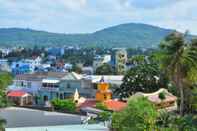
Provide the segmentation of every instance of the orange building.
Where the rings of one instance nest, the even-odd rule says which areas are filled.
[[[109,84],[104,81],[104,79],[103,77],[97,85],[96,100],[96,101],[103,102],[107,100],[111,100],[112,96],[112,93],[110,89],[109,91]]]

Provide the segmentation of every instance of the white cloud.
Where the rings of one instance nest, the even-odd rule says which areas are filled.
[[[57,32],[91,32],[113,25],[124,23],[133,22],[137,22],[150,24],[157,25],[162,27],[171,28],[177,29],[183,31],[189,29],[193,33],[197,34],[197,15],[196,11],[197,7],[197,3],[196,0],[143,0],[0,0],[0,27],[27,27],[42,30],[52,31]]]

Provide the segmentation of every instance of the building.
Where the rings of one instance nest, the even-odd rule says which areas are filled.
[[[98,56],[94,57],[93,66],[93,71],[95,72],[97,68],[105,63],[110,63],[111,61],[111,55],[102,55],[104,56],[96,55]]]
[[[83,101],[84,102],[79,104],[80,111],[81,109],[83,113],[88,113],[99,114],[96,112],[99,112],[97,108],[96,110],[96,103],[101,103],[105,106],[107,110],[112,111],[120,111],[124,109],[127,105],[127,103],[120,101],[112,99],[112,91],[110,89],[110,84],[106,81],[105,81],[104,77],[100,77],[102,78],[97,83],[97,90],[95,94],[95,98],[93,99],[87,99]]]
[[[90,80],[83,79],[81,76],[73,72],[71,73],[66,73],[63,77],[59,78],[49,78],[49,77],[42,80],[42,86],[39,91],[38,94],[38,95],[40,99],[40,104],[42,104],[46,103],[46,102],[54,99],[57,98],[61,99],[72,98],[76,90],[77,89],[81,96],[90,98],[94,97],[95,92],[96,90],[94,89],[92,84]]]
[[[116,51],[115,56],[115,68],[118,74],[124,74],[126,72],[127,68],[126,64],[127,62],[127,51],[124,49],[120,49]]]
[[[32,95],[26,92],[22,91],[10,91],[12,92],[8,92],[7,96],[8,100],[12,101],[14,103],[19,106],[22,106],[31,105],[33,101],[33,99]]]
[[[110,100],[112,97],[112,93],[110,89],[109,91],[109,84],[104,81],[104,77],[102,77],[100,81],[97,85],[97,90],[96,94],[95,98],[96,96],[96,101],[100,101],[103,102],[107,100]]]
[[[172,94],[165,89],[161,88],[161,89],[153,93],[142,93],[140,92],[133,95],[130,99],[137,97],[142,97],[140,96],[147,97],[148,100],[154,104],[155,104],[156,108],[159,110],[164,109],[168,111],[173,111],[177,110],[177,97]],[[163,98],[160,97],[161,93],[162,95]]]
[[[16,75],[30,73],[31,71],[30,64],[22,62],[23,61],[18,61],[20,62],[13,62],[11,66],[12,74]]]
[[[34,104],[38,104],[38,95],[40,94],[38,94],[44,84],[44,82],[48,79],[60,79],[65,76],[66,73],[48,72],[44,72],[40,73],[26,74],[16,75],[12,85],[8,87],[8,91],[16,91],[21,90],[19,91],[24,91],[30,94],[34,97],[34,101],[33,102]]]
[[[0,70],[3,71],[11,72],[11,69],[9,65],[8,59],[0,59]]]

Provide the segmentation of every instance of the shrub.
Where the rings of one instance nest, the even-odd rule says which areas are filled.
[[[162,93],[159,93],[159,98],[162,100],[166,99],[165,93],[164,92],[160,92]]]
[[[75,112],[76,108],[76,106],[74,102],[70,99],[61,100],[59,99],[55,99],[51,101],[52,105],[53,105],[55,110],[64,111]]]
[[[101,102],[97,102],[96,104],[96,108],[102,110],[107,110],[107,107]]]

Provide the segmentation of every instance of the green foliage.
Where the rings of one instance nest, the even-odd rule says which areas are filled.
[[[159,98],[162,100],[166,99],[165,93],[164,92],[160,92],[162,93],[159,93]]]
[[[172,127],[181,131],[196,131],[197,129],[197,116],[193,115],[187,115],[183,116],[176,116],[173,122],[173,123]]]
[[[131,24],[126,24],[120,25],[102,30],[91,34],[62,34],[50,33],[42,31],[38,31],[27,29],[14,28],[6,29],[0,29],[0,34],[1,36],[0,41],[1,45],[12,47],[14,46],[18,46],[33,47],[34,45],[41,46],[53,46],[53,47],[65,45],[70,46],[77,46],[75,45],[86,47],[105,47],[109,48],[116,47],[136,47],[136,45],[139,47],[146,47],[150,45],[156,47],[159,43],[161,39],[162,39],[172,31],[170,30],[163,29],[156,27],[152,26],[143,24],[139,24],[129,23]]]
[[[67,100],[65,99],[66,100],[55,99],[51,101],[52,105],[53,105],[55,110],[64,111],[75,112],[76,110],[76,104],[72,101],[74,100],[68,99]]]
[[[5,107],[9,105],[9,103],[6,98],[6,89],[8,85],[12,83],[12,77],[9,73],[5,72],[0,72],[0,108],[3,107]]]
[[[155,129],[156,127],[156,121],[158,114],[156,109],[154,105],[147,100],[148,99],[144,97],[140,97],[138,98],[130,99],[128,103],[128,105],[123,111],[119,112],[115,112],[112,116],[112,128],[118,131],[142,131],[146,130],[147,131],[151,131]]]
[[[141,64],[139,65],[147,63],[146,58],[144,55],[134,55],[136,56],[132,56],[130,59],[129,57],[129,61],[128,59],[129,63],[131,63],[135,65],[137,65]]]
[[[96,75],[113,75],[114,73],[114,71],[112,67],[108,64],[104,63],[104,64],[97,68],[96,71]]]
[[[102,110],[107,110],[107,107],[101,102],[97,102],[96,104],[96,108]]]
[[[4,119],[0,118],[0,131],[5,131],[6,120]]]
[[[130,69],[126,74],[123,79],[123,82],[120,87],[115,90],[115,93],[121,97],[119,98],[126,98],[137,92],[142,92],[149,93],[157,91],[158,89],[167,87],[168,82],[167,79],[165,79],[164,75],[162,75],[157,64],[143,64],[141,65],[135,66],[135,67]]]
[[[100,113],[99,114],[99,120],[104,122],[110,120],[111,114],[111,112],[105,111]]]
[[[187,34],[181,34],[177,32],[174,32],[166,37],[161,43],[160,46],[160,58],[161,67],[163,70],[168,76],[171,82],[172,83],[179,89],[180,99],[180,114],[183,115],[185,106],[184,100],[185,90],[184,88],[189,88],[192,84],[196,82],[194,79],[196,74],[195,75],[191,77],[191,74],[192,70],[195,71],[197,70],[197,48],[196,43],[195,41],[189,42],[185,40]]]
[[[72,71],[77,73],[80,74],[82,73],[82,71],[81,67],[80,67],[76,65],[75,64],[72,68]]]
[[[193,112],[197,112],[197,89],[195,86],[194,89],[191,90],[192,92],[189,97],[190,97],[190,101],[189,102],[191,103],[189,103],[191,107],[192,111]]]

